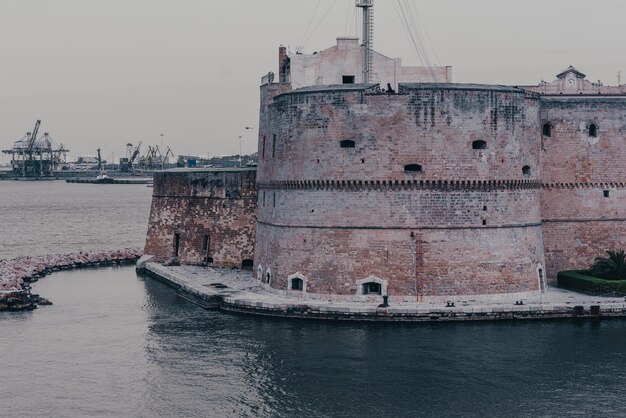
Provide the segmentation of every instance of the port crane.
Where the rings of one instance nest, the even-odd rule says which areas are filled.
[[[13,169],[13,173],[17,176],[29,177],[50,176],[58,168],[59,164],[64,162],[68,151],[62,144],[57,147],[54,141],[50,136],[48,132],[44,132],[43,137],[38,138],[38,136],[41,124],[41,120],[37,120],[34,128],[31,132],[27,132],[23,137],[14,143],[11,149],[2,150],[3,153],[11,155],[11,162]]]

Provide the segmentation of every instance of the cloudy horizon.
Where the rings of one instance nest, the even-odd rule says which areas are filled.
[[[284,0],[211,2],[200,0],[141,0],[100,2],[93,0],[4,0],[0,5],[0,35],[4,65],[0,73],[3,95],[0,110],[0,149],[6,149],[33,127],[36,118],[42,120],[42,129],[71,150],[71,155],[93,154],[101,147],[105,158],[122,156],[127,142],[170,146],[175,154],[237,154],[241,135],[244,153],[255,152],[257,130],[245,130],[245,126],[258,126],[258,90],[261,75],[277,70],[277,48],[281,44],[309,53],[333,46],[337,36],[359,35],[359,23],[354,14],[354,0],[309,0],[296,2]],[[617,0],[601,0],[581,3],[562,0],[517,2],[492,0],[442,0],[435,2],[414,0],[435,49],[438,65],[452,65],[454,82],[523,85],[553,80],[556,74],[571,64],[586,74],[591,81],[601,80],[606,84],[616,85],[618,70],[626,70],[625,27],[620,21],[626,6]],[[405,65],[418,64],[391,1],[379,0],[375,2],[375,50],[390,57],[402,57]],[[0,162],[8,163],[8,156],[0,154]]]

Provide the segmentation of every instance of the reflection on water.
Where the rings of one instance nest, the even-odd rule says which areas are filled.
[[[169,417],[180,416],[314,416],[504,416],[621,415],[626,405],[623,394],[626,371],[624,352],[626,337],[624,321],[537,322],[454,324],[360,324],[272,319],[233,315],[200,309],[157,281],[136,277],[131,266],[96,270],[59,272],[37,283],[34,290],[51,298],[56,305],[24,313],[0,313],[0,348],[3,355],[0,385],[2,416],[111,416]]]

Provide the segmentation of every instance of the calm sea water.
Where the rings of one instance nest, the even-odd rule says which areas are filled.
[[[65,253],[83,250],[94,250],[115,249],[129,247],[143,247],[147,228],[152,189],[142,185],[112,185],[68,184],[63,181],[0,181],[0,260],[25,255],[40,255],[54,253]]]
[[[201,309],[158,282],[136,276],[131,266],[55,273],[35,284],[35,291],[51,299],[56,305],[22,313],[0,313],[0,417],[197,417],[208,416],[297,417],[492,416],[501,417],[626,416],[626,321],[607,321],[440,324],[356,324],[286,320],[239,316]],[[102,219],[115,219],[117,231],[135,231],[135,212],[129,209],[130,219],[101,212],[118,210],[116,205],[106,205],[94,198]],[[54,188],[62,190],[67,186],[59,183],[32,202],[42,211],[59,205]],[[122,208],[137,204],[137,195],[121,188],[109,194]],[[28,207],[20,221],[43,242],[51,239],[46,232],[30,225],[35,208]],[[119,239],[142,241],[137,237],[121,237],[106,231],[99,241],[112,248]],[[94,218],[79,215],[81,231],[89,231]],[[73,245],[59,240],[58,244],[74,250]],[[147,207],[133,208],[147,214]],[[2,205],[10,207],[3,194]]]

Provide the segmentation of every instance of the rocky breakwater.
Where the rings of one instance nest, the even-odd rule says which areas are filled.
[[[8,310],[33,309],[39,304],[47,303],[46,299],[30,293],[31,288],[29,283],[55,271],[80,268],[101,266],[115,264],[132,263],[141,257],[143,251],[139,249],[124,249],[120,250],[100,251],[84,251],[62,255],[28,256],[7,260],[0,260],[0,310]]]

